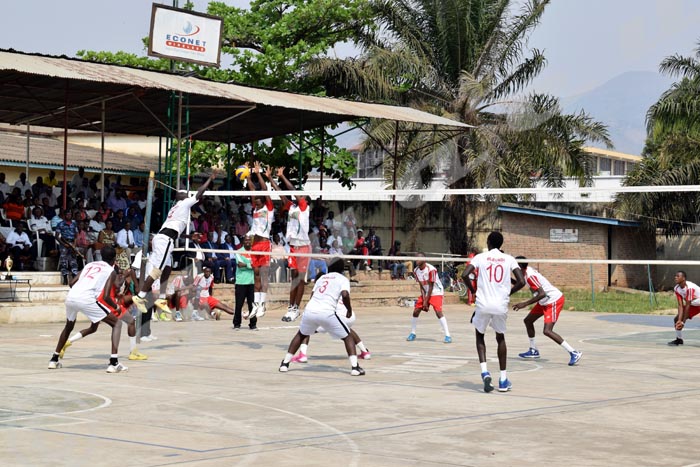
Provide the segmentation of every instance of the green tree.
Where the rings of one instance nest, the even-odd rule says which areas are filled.
[[[370,0],[376,27],[361,32],[356,41],[364,48],[361,57],[343,60],[320,58],[310,63],[306,72],[324,82],[330,95],[354,96],[384,102],[404,104],[473,125],[474,129],[452,139],[449,132],[422,132],[412,125],[402,125],[396,176],[404,187],[425,185],[440,163],[450,175],[449,188],[506,187],[529,187],[541,181],[550,186],[562,186],[564,176],[576,176],[583,185],[591,183],[591,158],[581,150],[586,141],[611,145],[606,128],[583,112],[573,115],[562,114],[557,98],[544,95],[519,96],[545,66],[545,58],[541,51],[527,48],[526,43],[530,33],[538,24],[549,0],[530,0],[524,3],[510,0],[457,0],[446,2],[427,0]],[[474,215],[482,201],[473,197],[454,196],[449,199],[451,228],[448,236],[452,253],[466,253],[480,219]],[[374,122],[369,132],[386,147],[391,147],[394,130],[392,122]],[[389,181],[394,175],[390,166],[386,171]],[[405,174],[421,174],[416,179]]]
[[[671,86],[647,112],[647,139],[643,153],[644,157],[641,163],[628,174],[625,180],[625,186],[684,185],[695,185],[700,178],[700,45],[691,57],[673,55],[666,58],[660,63],[660,72],[680,80]],[[700,194],[691,192],[675,192],[669,193],[652,192],[648,193],[629,193],[618,195],[615,206],[622,213],[634,216],[650,231],[660,227],[667,236],[675,236],[694,229],[700,221]]]
[[[299,72],[309,61],[325,54],[335,45],[348,41],[362,29],[369,30],[370,17],[364,0],[253,0],[248,9],[237,8],[215,1],[208,4],[207,13],[223,18],[223,62],[231,62],[230,66],[221,69],[180,62],[174,63],[174,72],[193,72],[200,76],[217,81],[238,83],[322,95],[324,91],[317,81],[307,79]],[[235,166],[253,157],[270,164],[288,164],[293,152],[298,135],[288,138],[273,138],[270,142],[232,147],[231,165]],[[121,52],[80,51],[77,55],[88,60],[158,70],[170,70],[170,60],[152,58]],[[338,147],[333,137],[327,132],[325,139],[326,152],[323,171],[327,175],[340,179],[343,184],[350,185],[355,165],[349,152]],[[229,152],[225,142],[199,142],[195,143],[192,154],[192,170],[213,166]],[[303,176],[320,161],[320,132],[312,131],[304,133]],[[193,8],[189,2],[186,8]]]

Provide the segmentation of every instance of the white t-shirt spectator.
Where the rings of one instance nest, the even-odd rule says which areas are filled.
[[[124,248],[129,248],[134,244],[133,231],[125,229],[121,229],[116,235],[116,242],[119,247]]]
[[[12,247],[17,246],[23,246],[25,245],[31,247],[32,243],[29,238],[26,232],[23,231],[21,235],[14,230],[6,237],[6,244]]]
[[[31,232],[37,232],[44,229],[47,233],[52,233],[51,225],[48,219],[44,216],[37,218],[32,216],[28,221],[28,226]]]
[[[24,197],[27,190],[31,190],[31,185],[32,184],[27,181],[26,180],[23,184],[21,180],[17,180],[14,185],[14,187],[16,187],[20,188],[21,192],[21,196]]]

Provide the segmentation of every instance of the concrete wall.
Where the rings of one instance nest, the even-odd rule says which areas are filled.
[[[657,242],[656,257],[660,260],[696,260],[700,259],[700,232],[696,230],[678,237],[667,238],[662,234],[657,235]],[[658,286],[666,290],[672,289],[674,284],[673,277],[675,273],[679,268],[686,272],[688,279],[696,283],[700,282],[700,266],[656,266]]]

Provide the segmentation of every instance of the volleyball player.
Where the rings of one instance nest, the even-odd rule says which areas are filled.
[[[569,366],[576,365],[583,354],[569,345],[560,335],[552,330],[556,323],[565,303],[565,298],[562,292],[551,284],[543,275],[523,261],[519,261],[518,265],[522,271],[528,285],[534,294],[532,298],[522,302],[516,303],[513,307],[514,312],[532,304],[536,303],[524,319],[525,325],[530,343],[529,350],[518,355],[525,359],[539,359],[540,355],[535,340],[535,333],[534,322],[544,315],[544,327],[543,334],[551,339],[565,349],[570,355]],[[524,256],[518,256],[515,260],[524,260]]]
[[[162,225],[160,231],[151,239],[152,249],[148,256],[148,261],[152,267],[146,279],[141,285],[139,293],[131,299],[142,313],[147,313],[146,296],[155,280],[160,279],[160,290],[159,299],[154,302],[156,306],[167,313],[171,312],[168,306],[166,296],[167,284],[172,268],[172,252],[175,244],[187,227],[189,220],[190,209],[202,199],[204,193],[216,176],[218,172],[215,168],[211,175],[199,188],[195,196],[189,197],[187,191],[183,190],[178,191],[176,195],[177,202],[170,210],[165,221]]]
[[[491,232],[487,239],[488,251],[475,256],[466,268],[462,276],[467,287],[476,295],[476,308],[471,320],[475,328],[477,353],[479,358],[484,389],[487,393],[493,391],[492,378],[487,368],[486,357],[486,349],[484,335],[489,325],[495,330],[498,347],[498,355],[500,370],[499,386],[498,391],[505,392],[511,390],[512,385],[507,376],[507,348],[505,338],[507,314],[509,303],[509,296],[522,288],[526,283],[521,270],[513,257],[500,251],[503,241],[503,236],[498,232]],[[477,286],[475,291],[469,275],[476,273]],[[515,281],[511,287],[511,273],[515,274]]]
[[[677,314],[674,318],[674,323],[676,331],[676,339],[667,343],[668,345],[677,346],[684,344],[682,333],[685,321],[692,318],[700,313],[700,287],[694,283],[686,279],[686,273],[683,271],[677,271],[674,277],[675,285],[674,290],[678,304],[678,310]]]
[[[118,352],[120,333],[121,329],[118,325],[118,318],[106,307],[97,300],[102,293],[105,301],[112,308],[116,310],[117,306],[110,294],[116,279],[117,274],[114,268],[116,252],[112,246],[105,246],[101,251],[102,261],[95,261],[87,265],[71,282],[71,288],[66,298],[66,322],[48,366],[49,369],[57,369],[63,367],[59,361],[59,355],[74,327],[78,312],[84,313],[93,324],[103,321],[112,327],[112,351],[107,369],[107,373],[117,373],[127,371],[128,367],[118,362]]]
[[[253,209],[253,222],[250,230],[253,234],[251,252],[265,252],[269,254],[261,255],[250,255],[254,273],[254,299],[253,308],[248,318],[262,318],[266,312],[266,301],[269,282],[270,253],[271,249],[270,236],[274,215],[274,209],[273,204],[269,196],[257,196],[251,194]],[[267,188],[261,174],[261,163],[256,161],[253,170],[257,177],[261,190]],[[256,189],[252,180],[248,178],[247,185],[249,190],[254,193]]]
[[[423,259],[419,259],[413,272],[420,289],[420,296],[417,300],[414,306],[411,331],[406,340],[413,341],[416,339],[416,332],[417,324],[421,311],[427,312],[430,306],[432,306],[445,334],[443,343],[451,343],[452,341],[446,319],[443,314],[442,310],[443,306],[444,288],[438,276],[437,269]],[[417,256],[425,259],[424,253],[418,253]]]
[[[344,263],[340,258],[334,258],[328,266],[329,272],[316,279],[310,299],[305,308],[298,331],[290,343],[288,350],[279,368],[280,373],[289,371],[289,365],[304,339],[314,333],[319,327],[323,327],[331,336],[343,340],[351,366],[351,376],[362,376],[366,373],[358,364],[355,347],[356,343],[349,329],[336,313],[338,303],[341,299],[346,309],[345,317],[349,319],[352,315],[352,309],[350,297],[350,281],[343,275]]]
[[[283,209],[288,211],[288,218],[285,238],[290,247],[290,253],[311,253],[311,244],[308,233],[309,229],[310,210],[306,196],[295,196],[292,201],[285,196],[280,195],[284,205]],[[306,279],[306,275],[311,257],[288,256],[288,265],[291,272],[291,283],[288,308],[286,314],[282,317],[282,321],[289,322],[296,320],[299,316],[299,307],[304,294]],[[277,169],[277,175],[287,190],[294,190],[294,187],[284,175],[284,167]],[[274,190],[280,190],[272,175],[272,169],[268,167],[266,174]]]
[[[234,310],[217,299],[212,296],[214,279],[211,268],[207,267],[204,267],[203,272],[195,278],[193,285],[200,288],[199,299],[199,309],[208,308],[209,311],[204,310],[206,313],[218,320],[220,317],[220,313],[215,310],[220,310],[225,312],[232,316],[234,315]]]

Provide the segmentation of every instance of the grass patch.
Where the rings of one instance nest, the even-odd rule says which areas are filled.
[[[672,292],[659,292],[655,293],[650,304],[649,292],[632,293],[613,290],[606,292],[595,292],[594,301],[590,290],[580,289],[562,289],[566,299],[564,307],[565,310],[623,313],[651,314],[664,310],[674,310],[678,308],[675,296]],[[525,300],[531,296],[528,291],[520,291],[511,298],[511,303]]]

